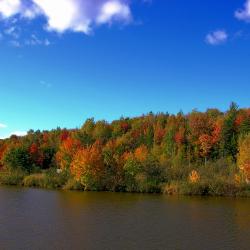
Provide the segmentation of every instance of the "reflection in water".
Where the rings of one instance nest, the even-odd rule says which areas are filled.
[[[0,249],[249,249],[250,243],[250,200],[245,199],[170,197],[159,195],[127,194],[112,193],[76,192],[51,191],[30,189],[4,188],[0,187]]]
[[[249,232],[250,216],[250,209],[249,202],[247,200],[243,200],[239,203],[235,203],[234,205],[235,211],[235,216],[236,222],[239,228],[239,230],[245,230]]]

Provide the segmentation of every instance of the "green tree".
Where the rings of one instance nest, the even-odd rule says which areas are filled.
[[[232,102],[234,103],[231,103],[230,108],[227,114],[222,127],[222,131],[221,146],[223,156],[230,156],[235,162],[237,156],[238,150],[237,145],[238,147],[238,136],[235,124],[236,119],[238,111],[238,107],[236,103]]]
[[[32,170],[32,164],[28,149],[21,146],[14,146],[16,147],[11,147],[5,154],[3,160],[4,166],[5,166],[10,170],[12,171],[17,170],[21,170],[29,172]]]
[[[125,180],[126,187],[126,191],[133,192],[139,191],[137,179],[139,173],[140,174],[142,171],[142,167],[141,163],[137,160],[131,155],[127,160],[124,166]]]

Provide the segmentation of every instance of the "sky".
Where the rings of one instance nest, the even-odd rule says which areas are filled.
[[[136,116],[150,112],[163,112],[176,113],[181,110],[186,113],[196,108],[201,111],[215,107],[225,111],[233,100],[241,107],[250,107],[250,0],[178,0],[26,0],[0,0],[0,138],[4,138],[13,134],[22,135],[30,129],[41,130],[59,127],[73,128],[80,127],[87,118],[104,119],[110,121],[121,117]]]

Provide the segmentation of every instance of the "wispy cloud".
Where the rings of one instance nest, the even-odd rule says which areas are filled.
[[[5,35],[6,35],[12,38],[13,39],[19,39],[20,35],[21,32],[19,27],[17,27],[14,25],[11,26],[7,28],[3,31]]]
[[[46,21],[45,28],[49,31],[54,31],[60,33],[67,31],[80,32],[87,34],[91,33],[94,27],[105,24],[109,24],[116,22],[129,23],[132,19],[130,4],[130,0],[57,0],[0,0],[0,15],[4,19],[18,18],[22,19],[28,19],[30,20],[40,16],[44,17]]]
[[[47,38],[43,39],[38,38],[35,34],[32,34],[30,38],[25,40],[24,44],[27,45],[33,46],[40,45],[49,46],[51,44],[49,40]]]
[[[247,0],[245,4],[244,3],[244,8],[242,9],[238,9],[235,13],[235,17],[240,20],[242,20],[246,22],[250,22],[250,0]]]
[[[9,45],[13,47],[20,48],[22,46],[20,42],[16,40],[10,40],[9,43]]]
[[[226,31],[224,30],[218,30],[214,31],[206,35],[205,41],[209,44],[212,45],[219,45],[225,43],[228,39],[228,35]]]
[[[8,128],[7,127],[7,125],[2,123],[0,123],[0,129]]]
[[[3,36],[0,32],[0,40],[4,40],[3,39],[7,40],[8,44],[13,47],[20,48],[26,46],[48,46],[52,44],[48,38],[42,38],[34,34],[28,35],[26,37],[22,37],[21,34],[21,32],[19,32],[19,29],[13,26],[4,30],[4,34]]]

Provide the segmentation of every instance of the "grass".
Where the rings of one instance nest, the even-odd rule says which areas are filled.
[[[16,171],[12,172],[0,172],[0,184],[3,185],[14,185],[18,186],[22,185],[22,182],[25,175],[26,174],[21,171]]]
[[[211,196],[250,197],[250,185],[243,182],[237,182],[235,176],[239,174],[239,171],[235,164],[230,164],[225,161],[221,160],[216,162],[208,162],[206,166],[202,165],[186,166],[177,166],[166,169],[166,175],[161,182],[155,181],[154,179],[150,180],[141,177],[136,178],[135,181],[136,189],[130,190],[125,184],[123,189],[117,191],[128,192],[157,193],[161,193],[169,195],[188,195]],[[65,171],[58,173],[54,167],[50,169],[45,171],[41,171],[37,173],[28,174],[22,171],[15,171],[11,172],[5,171],[0,171],[0,185],[13,185],[30,187],[54,189],[73,190],[85,191],[85,187],[71,176],[69,172]],[[189,177],[193,169],[198,173],[199,177],[195,182],[190,181]],[[111,189],[104,190],[109,191],[116,191]]]

